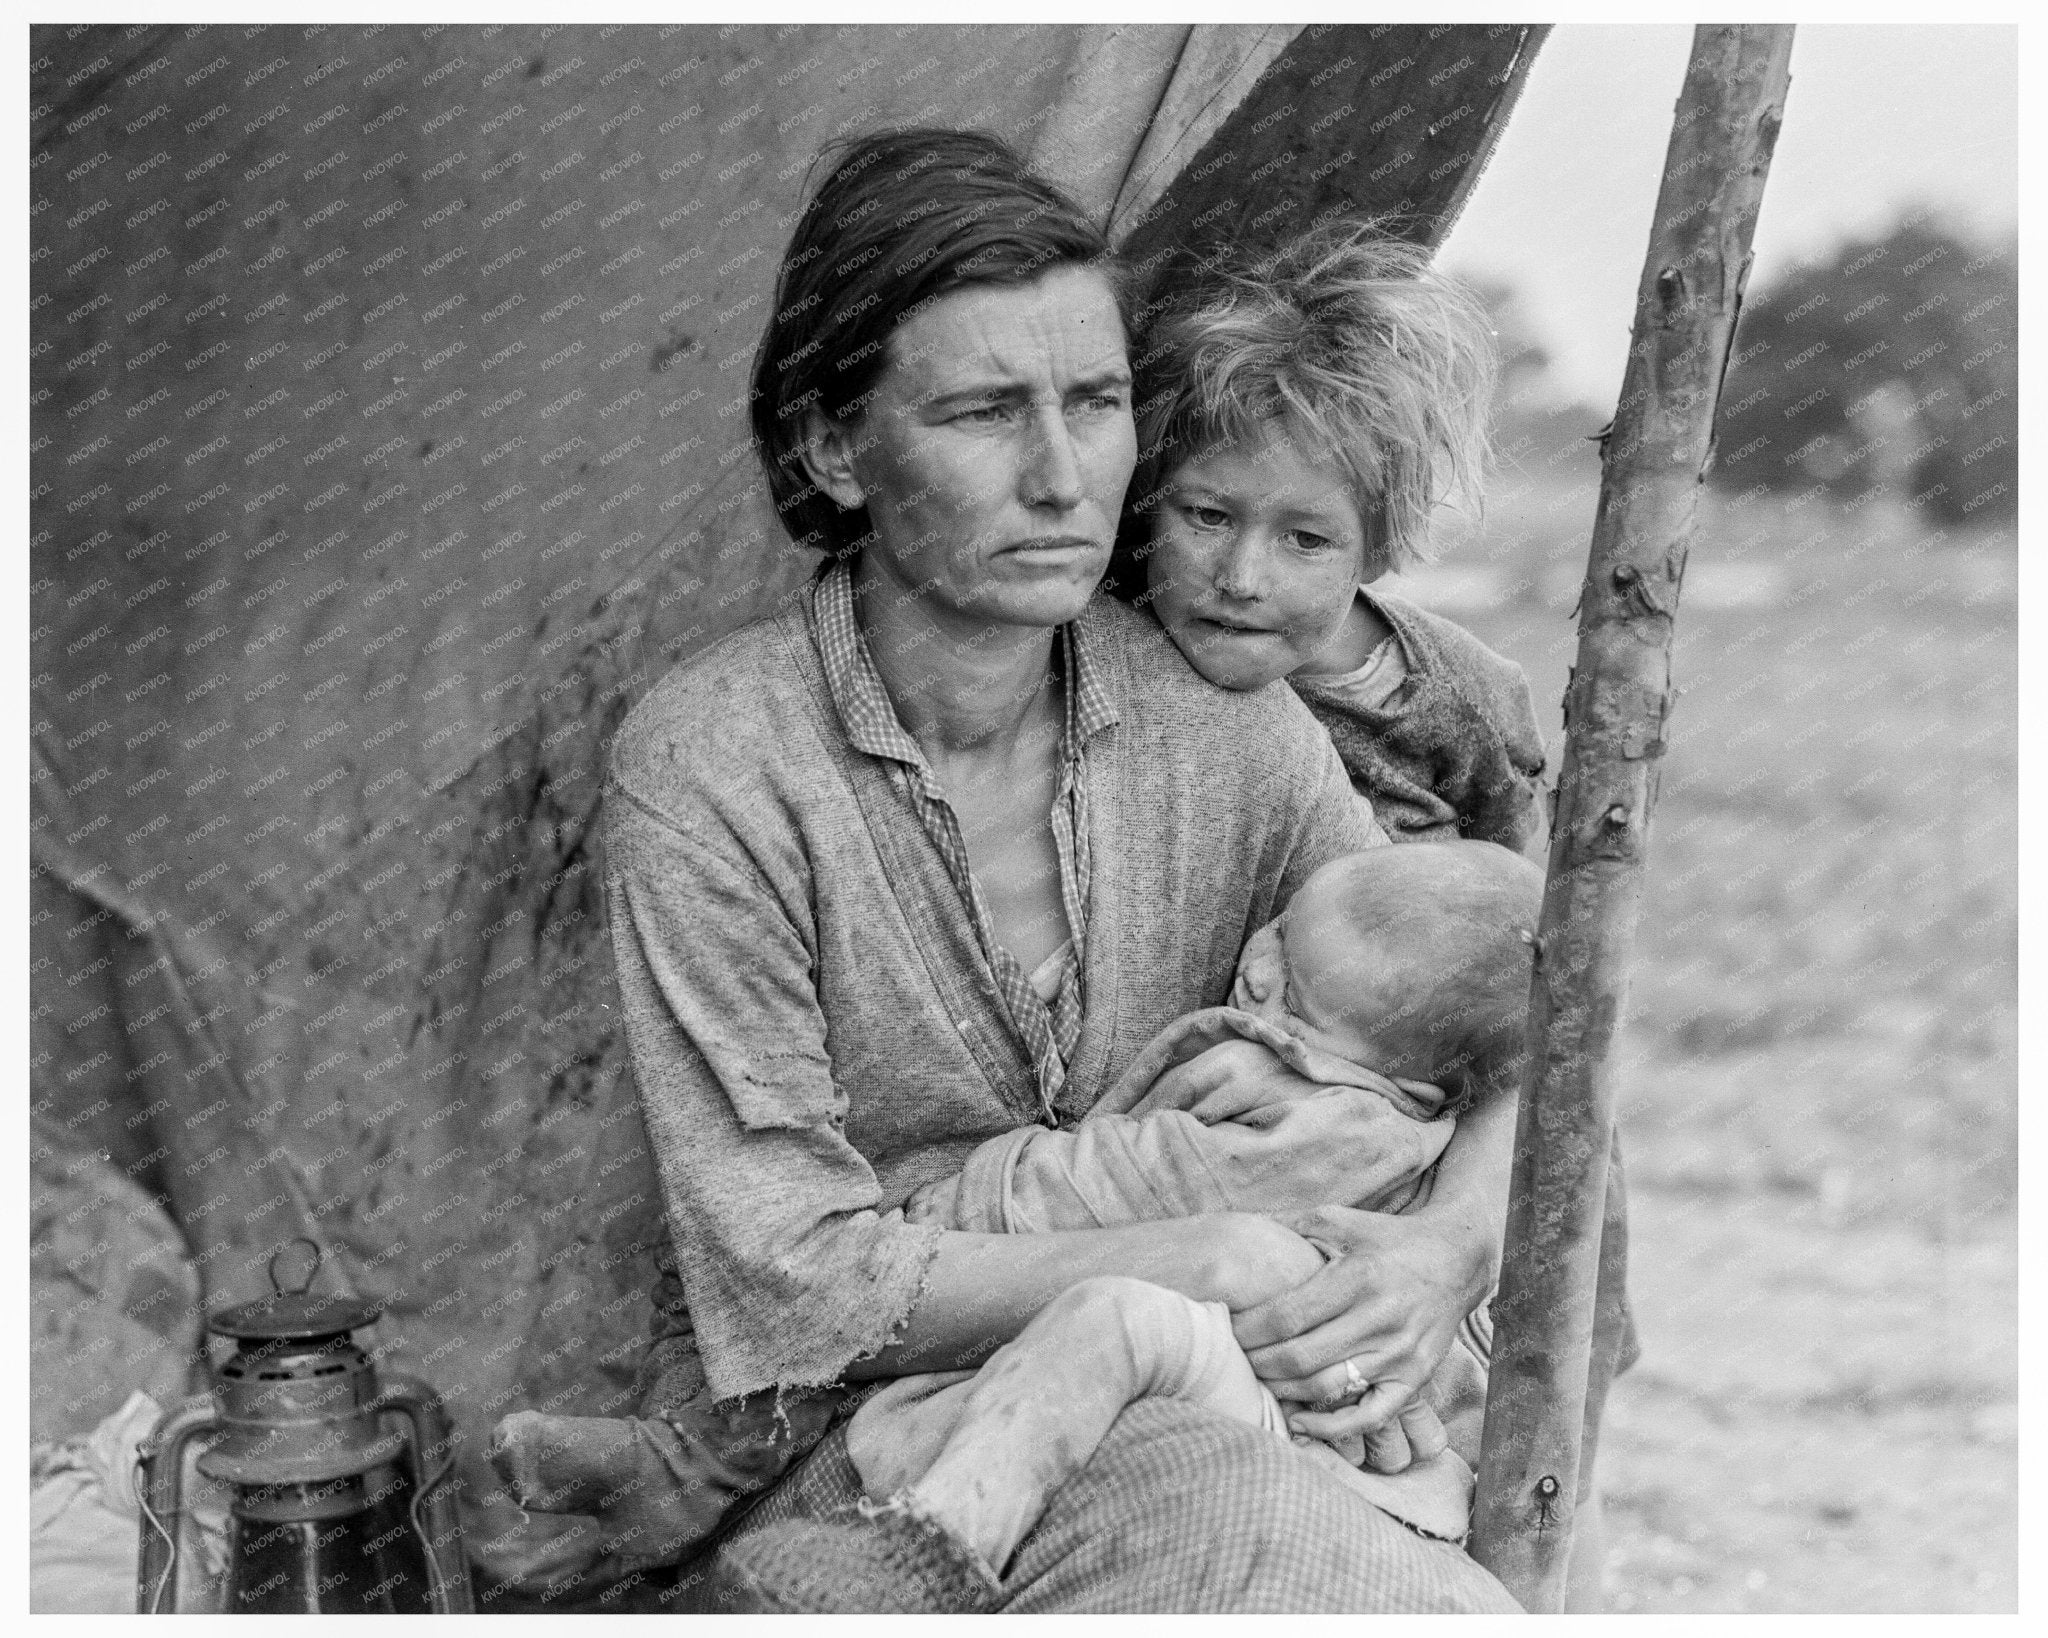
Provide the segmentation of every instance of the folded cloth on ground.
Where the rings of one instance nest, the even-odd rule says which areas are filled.
[[[30,1557],[30,1608],[33,1613],[135,1613],[141,1516],[138,1500],[137,1452],[164,1417],[154,1398],[138,1390],[83,1437],[35,1448],[31,1460]],[[219,1578],[226,1566],[224,1511],[203,1502],[188,1507],[189,1527],[181,1534],[184,1551],[198,1550],[199,1565],[182,1575],[183,1590],[196,1592],[207,1578]]]

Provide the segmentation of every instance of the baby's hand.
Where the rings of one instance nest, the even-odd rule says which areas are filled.
[[[1327,1089],[1294,1072],[1266,1046],[1240,1038],[1219,1043],[1164,1072],[1132,1113],[1141,1115],[1166,1110],[1184,1111],[1206,1126],[1233,1120],[1258,1110],[1276,1107],[1303,1097],[1321,1094]]]
[[[903,1210],[906,1221],[913,1224],[936,1223],[948,1227],[953,1223],[960,1187],[960,1173],[934,1180],[921,1185],[913,1191],[904,1203]]]

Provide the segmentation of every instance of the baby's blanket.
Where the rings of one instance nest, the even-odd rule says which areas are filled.
[[[1425,1083],[1397,1081],[1313,1047],[1248,1012],[1218,1006],[1184,1016],[1161,1033],[1074,1130],[1021,1127],[978,1146],[960,1173],[917,1190],[904,1207],[909,1220],[976,1232],[1049,1232],[1227,1211],[1276,1213],[1330,1204],[1402,1212],[1426,1198],[1430,1170],[1453,1134],[1443,1090]]]

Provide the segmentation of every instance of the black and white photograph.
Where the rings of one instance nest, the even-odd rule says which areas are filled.
[[[1531,22],[916,12],[576,19],[509,9],[457,19],[26,20],[27,781],[29,1612],[97,1614],[2006,1614],[2020,1602],[2020,26],[1999,21]]]

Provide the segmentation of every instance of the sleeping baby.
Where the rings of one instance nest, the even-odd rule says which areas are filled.
[[[1284,914],[1245,945],[1229,1005],[1188,1014],[1163,1032],[1075,1129],[1020,1128],[982,1144],[958,1174],[918,1190],[905,1209],[910,1219],[975,1232],[1050,1232],[1223,1211],[1283,1213],[1330,1204],[1397,1213],[1421,1203],[1458,1111],[1482,1079],[1516,1072],[1542,878],[1536,866],[1489,843],[1447,842],[1375,850],[1331,862],[1304,884]],[[1454,1348],[1424,1394],[1405,1411],[1391,1450],[1330,1433],[1315,1407],[1283,1406],[1258,1380],[1232,1334],[1229,1311],[1133,1278],[1097,1278],[1069,1288],[978,1370],[897,1379],[860,1406],[846,1441],[870,1502],[839,1520],[787,1520],[732,1545],[719,1570],[785,1609],[866,1609],[885,1587],[924,1586],[934,1609],[962,1609],[986,1598],[1053,1493],[1085,1464],[1124,1406],[1141,1396],[1174,1395],[1271,1431],[1414,1529],[1455,1541],[1467,1528],[1485,1379],[1473,1351]]]

